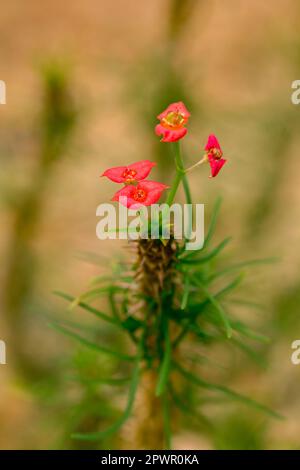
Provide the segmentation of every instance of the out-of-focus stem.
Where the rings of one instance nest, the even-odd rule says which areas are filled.
[[[46,186],[54,165],[64,154],[74,127],[76,115],[73,102],[70,95],[65,71],[55,64],[50,64],[44,72],[44,100],[40,128],[40,149],[37,158],[37,165],[30,185],[14,210],[14,221],[8,250],[7,273],[4,282],[3,301],[9,340],[13,347],[13,360],[24,378],[36,377],[48,372],[39,365],[39,355],[28,354],[30,349],[26,340],[26,328],[28,321],[28,314],[35,288],[36,264],[37,260],[32,246],[38,232],[46,191]]]

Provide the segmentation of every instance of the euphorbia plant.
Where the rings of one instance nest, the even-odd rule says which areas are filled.
[[[60,295],[118,329],[128,337],[131,344],[126,351],[115,350],[93,342],[62,326],[56,328],[102,354],[110,355],[117,363],[126,363],[130,366],[122,368],[123,374],[107,378],[109,384],[114,381],[124,387],[124,380],[129,380],[127,405],[120,417],[107,430],[99,429],[91,434],[75,434],[75,439],[99,440],[120,430],[127,421],[124,447],[148,449],[171,448],[171,434],[175,427],[173,408],[178,408],[184,413],[196,414],[196,410],[185,400],[184,393],[187,386],[194,386],[209,392],[216,392],[275,416],[278,415],[268,408],[224,386],[206,380],[195,366],[192,372],[187,364],[186,351],[189,346],[207,348],[214,342],[226,339],[248,351],[247,338],[266,341],[265,337],[254,332],[239,320],[234,318],[223,306],[224,300],[241,280],[240,276],[226,280],[228,275],[244,264],[234,265],[218,272],[212,263],[230,240],[226,239],[211,249],[211,241],[220,204],[218,200],[202,247],[193,251],[186,250],[186,240],[178,240],[172,236],[167,239],[140,238],[129,242],[134,247],[135,255],[130,267],[121,263],[111,279],[99,278],[100,286],[85,293],[76,299],[64,294]],[[111,199],[123,203],[129,208],[137,208],[154,204],[167,192],[166,203],[170,206],[175,199],[178,188],[182,182],[187,203],[191,204],[192,200],[187,177],[188,173],[202,163],[209,163],[212,177],[217,176],[226,161],[218,141],[214,135],[209,135],[204,154],[191,168],[185,168],[180,149],[180,141],[187,133],[186,127],[190,114],[184,104],[180,102],[172,104],[158,116],[160,123],[155,127],[156,134],[161,135],[164,145],[173,145],[176,174],[171,186],[149,180],[149,176],[154,163],[147,160],[107,170],[102,174],[115,183],[124,185]],[[111,309],[110,314],[104,313],[91,304],[92,299],[100,297],[104,292],[108,293]],[[223,286],[214,282],[224,277]]]

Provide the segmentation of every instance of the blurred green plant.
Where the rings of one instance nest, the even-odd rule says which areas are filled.
[[[26,341],[26,331],[28,320],[29,308],[35,288],[35,277],[37,260],[34,248],[34,242],[38,233],[41,220],[48,182],[56,162],[62,159],[73,135],[77,118],[77,114],[73,98],[70,92],[70,85],[67,72],[64,67],[55,62],[50,62],[43,67],[42,72],[43,102],[38,126],[39,150],[37,157],[36,167],[29,186],[19,197],[14,199],[13,212],[13,222],[8,250],[8,254],[6,276],[4,280],[3,299],[6,322],[13,347],[13,359],[21,375],[26,378],[43,374],[43,367],[39,363],[39,358],[35,351],[32,355],[27,352],[31,349]]]
[[[233,413],[224,420],[218,423],[214,438],[216,448],[222,450],[264,450],[266,447],[265,437],[266,427],[266,420],[258,420],[249,413],[244,413],[244,410],[238,410],[237,412]]]

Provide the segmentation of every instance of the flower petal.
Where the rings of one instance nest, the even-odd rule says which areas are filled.
[[[111,200],[113,201],[117,201],[123,205],[128,208],[132,206],[132,204],[136,203],[136,202],[132,197],[133,194],[135,189],[135,186],[131,185],[126,185],[128,186],[125,186],[120,190],[116,192]]]
[[[213,177],[217,176],[217,175],[227,160],[222,158],[221,159],[217,159],[213,158],[209,153],[208,157],[211,169],[211,177]]]
[[[148,160],[141,160],[143,161],[136,162],[127,166],[114,167],[109,169],[104,172],[101,176],[106,176],[111,180],[118,183],[126,183],[130,182],[139,181],[147,177],[153,167],[157,164]]]
[[[125,166],[120,166],[118,167],[114,167],[109,169],[104,172],[101,176],[105,176],[109,178],[110,180],[115,182],[118,183],[123,183],[124,181],[124,177],[122,176],[124,172],[128,168]]]
[[[143,160],[138,162],[128,165],[127,169],[136,171],[136,176],[135,174],[134,180],[138,181],[142,180],[148,176],[152,169],[156,164],[155,162],[152,162],[148,160]]]
[[[163,137],[160,142],[175,142],[179,140],[186,135],[187,131],[188,130],[184,127],[183,127],[179,129],[170,129],[165,127],[160,124],[157,124],[155,128],[155,133],[160,136],[161,134]]]
[[[156,182],[152,181],[143,181],[136,186],[131,185],[127,185],[117,192],[115,194],[112,199],[112,201],[117,201],[126,207],[136,209],[142,206],[148,206],[158,201],[162,193],[168,186],[161,183]],[[146,198],[141,202],[137,201],[134,197],[135,192],[139,190],[143,190],[146,194]]]
[[[182,114],[185,118],[189,118],[190,117],[190,113],[189,112],[185,106],[183,102],[179,101],[181,102],[176,102],[171,104],[161,113],[156,117],[160,120],[162,119],[170,113],[173,112]]]
[[[209,135],[207,143],[204,149],[208,151],[214,148],[221,150],[220,144],[219,143],[215,135],[214,134],[210,134],[212,135]]]
[[[137,188],[139,188],[143,189],[147,191],[159,190],[163,191],[165,189],[169,188],[169,186],[162,183],[157,182],[148,180],[144,180],[138,184]]]
[[[143,203],[143,205],[147,206],[156,203],[160,198],[162,194],[162,192],[166,189],[170,187],[166,185],[158,182],[153,181],[149,181],[145,180],[147,181],[142,181],[137,187],[138,189],[142,189],[143,190],[147,193],[147,197]]]

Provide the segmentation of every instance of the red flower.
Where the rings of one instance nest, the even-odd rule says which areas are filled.
[[[190,114],[182,102],[179,102],[171,104],[160,114],[156,117],[160,120],[160,124],[156,125],[155,131],[158,136],[162,135],[161,142],[175,142],[182,138],[186,135],[187,131],[185,126],[190,116]]]
[[[164,184],[152,181],[142,181],[137,186],[131,185],[127,185],[117,192],[115,194],[112,199],[112,201],[119,201],[123,205],[124,205],[128,208],[133,208],[135,209],[141,206],[141,205],[148,206],[157,202],[161,196],[162,192],[169,187]]]
[[[212,135],[209,135],[207,143],[205,147],[206,153],[206,157],[210,165],[211,169],[211,177],[216,177],[219,172],[227,160],[223,158],[223,153],[221,149],[220,145],[215,135],[211,134]]]
[[[111,180],[117,183],[124,183],[126,184],[131,183],[145,179],[149,174],[152,168],[157,164],[148,160],[143,160],[138,162],[137,162],[127,166],[114,167],[109,169],[104,172],[101,176],[106,176]]]

